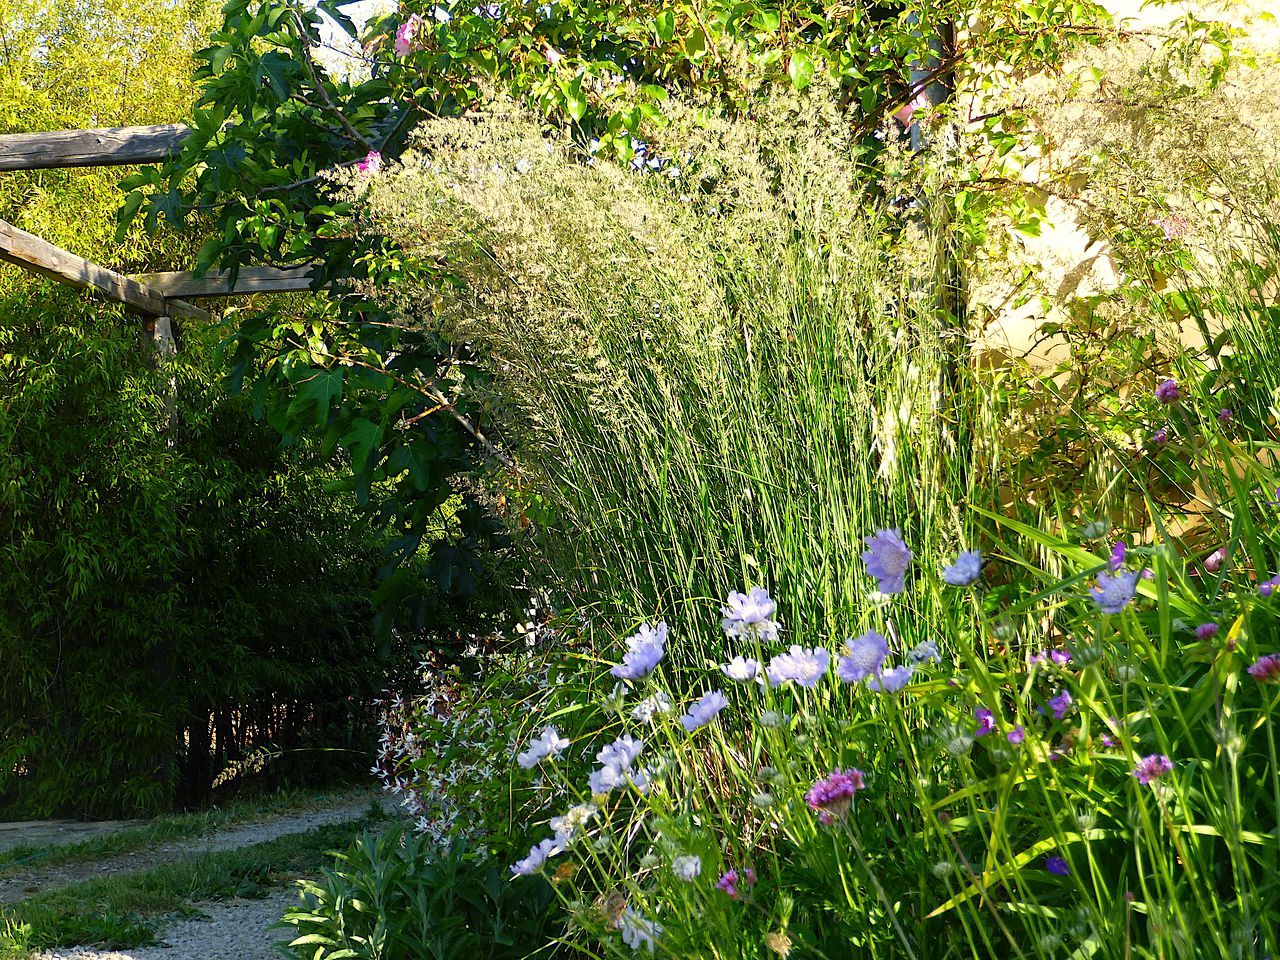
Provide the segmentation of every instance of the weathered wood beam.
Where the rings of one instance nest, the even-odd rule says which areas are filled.
[[[241,268],[233,285],[230,271],[210,271],[202,279],[188,271],[137,275],[133,278],[169,297],[194,298],[220,296],[233,296],[273,292],[300,292],[313,290],[311,283],[316,264],[304,264],[295,267],[247,266]]]
[[[122,304],[134,312],[151,317],[181,316],[207,321],[212,318],[206,311],[178,300],[168,299],[160,291],[84,259],[0,219],[0,259],[41,275],[72,286],[93,291]]]
[[[0,135],[0,171],[11,171],[90,166],[113,166],[160,161],[176,153],[190,129],[186,125],[170,124],[166,125],[77,130],[62,130],[32,133]]]

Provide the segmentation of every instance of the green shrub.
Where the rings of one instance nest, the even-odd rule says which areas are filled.
[[[297,927],[297,935],[289,944],[290,954],[302,960],[456,960],[462,956],[479,960],[502,960],[555,954],[546,948],[559,933],[563,922],[549,883],[540,878],[512,880],[504,866],[489,859],[483,850],[459,841],[441,854],[432,843],[396,829],[377,835],[367,835],[337,857],[336,866],[323,868],[321,880],[301,883],[302,906],[285,914],[282,924]]]

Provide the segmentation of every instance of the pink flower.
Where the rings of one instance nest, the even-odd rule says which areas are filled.
[[[1142,759],[1131,773],[1141,784],[1146,785],[1172,771],[1173,767],[1171,760],[1167,755],[1159,755],[1153,754]]]
[[[1248,668],[1248,672],[1258,683],[1269,683],[1273,684],[1280,683],[1280,653],[1272,653],[1261,657]]]
[[[745,886],[755,885],[756,877],[752,868],[745,868],[740,875],[738,870],[732,869],[725,872],[715,884],[715,888],[722,891],[735,900],[740,899],[741,892],[737,884],[741,883]]]
[[[363,176],[371,176],[376,175],[380,171],[382,163],[382,158],[380,152],[371,150],[363,160],[359,161],[356,165],[357,171]]]
[[[1188,221],[1183,217],[1172,215],[1164,215],[1152,219],[1151,223],[1161,229],[1166,240],[1176,239],[1184,236],[1189,227]]]
[[[1217,573],[1225,560],[1225,552],[1224,548],[1220,547],[1203,560],[1203,566],[1206,571],[1210,573]]]
[[[844,771],[836,770],[824,778],[816,782],[806,794],[805,798],[807,803],[818,815],[819,820],[825,825],[829,825],[839,818],[843,818],[847,813],[855,793],[865,787],[864,774],[860,769],[853,768]]]
[[[893,117],[906,128],[910,128],[913,124],[913,116],[915,112],[926,109],[931,105],[922,90],[912,100],[895,111]]]
[[[394,46],[394,52],[397,57],[407,56],[413,49],[414,41],[422,23],[421,17],[417,14],[412,14],[404,23],[400,25],[396,32]]]

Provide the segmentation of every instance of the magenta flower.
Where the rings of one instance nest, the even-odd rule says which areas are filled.
[[[1045,863],[1045,869],[1051,873],[1062,876],[1069,876],[1071,872],[1069,865],[1063,857],[1056,855],[1051,855],[1046,858]]]
[[[1196,639],[1205,640],[1214,636],[1220,629],[1218,624],[1210,622],[1202,624],[1196,627],[1195,632]]]
[[[1006,738],[1009,743],[1016,745],[1023,743],[1025,739],[1025,731],[1022,725],[1016,725],[1013,729],[1006,734]]]
[[[821,823],[828,826],[838,819],[842,819],[846,816],[856,791],[865,787],[864,774],[860,769],[852,768],[844,771],[834,770],[827,777],[817,781],[804,796],[810,808],[816,812]]]
[[[741,898],[741,892],[739,886],[739,882],[745,887],[753,886],[756,881],[756,877],[752,868],[745,868],[741,873],[736,869],[731,869],[725,872],[715,884],[715,888],[727,894],[730,898],[736,900]]]
[[[1262,656],[1248,668],[1248,672],[1257,682],[1273,684],[1280,683],[1280,653],[1273,653]]]
[[[1141,784],[1146,785],[1172,771],[1173,767],[1170,757],[1160,754],[1152,754],[1142,759],[1131,773]]]
[[[912,100],[894,112],[893,117],[906,128],[910,128],[914,124],[913,116],[918,111],[927,109],[930,105],[925,93],[921,91]]]
[[[1225,549],[1220,547],[1203,559],[1203,566],[1206,571],[1210,573],[1217,573],[1225,560]]]
[[[1172,379],[1167,379],[1159,384],[1154,393],[1155,397],[1160,403],[1169,404],[1174,402],[1181,398],[1179,387],[1176,381]]]
[[[1228,407],[1222,407],[1218,414],[1218,419],[1221,424],[1226,425],[1232,421],[1234,414],[1232,409]]]
[[[1127,550],[1127,543],[1120,541],[1113,546],[1108,562],[1108,567],[1111,572],[1117,572],[1123,567]]]
[[[877,589],[883,594],[894,594],[902,592],[905,586],[905,573],[914,555],[903,540],[897,528],[879,530],[872,536],[863,538],[868,549],[860,555],[871,576],[877,580]]]
[[[1152,441],[1158,446],[1162,447],[1167,444],[1168,438],[1168,427],[1160,427],[1152,436]]]
[[[1182,237],[1189,228],[1188,221],[1183,217],[1171,214],[1166,214],[1152,219],[1151,223],[1162,230],[1166,241]]]
[[[363,176],[371,176],[375,175],[381,170],[382,160],[381,154],[377,151],[370,150],[364,159],[358,162],[356,166],[357,171]]]
[[[973,712],[974,717],[977,722],[977,726],[975,730],[975,736],[980,737],[984,736],[992,731],[995,726],[994,716],[991,711],[983,707],[976,707]]]

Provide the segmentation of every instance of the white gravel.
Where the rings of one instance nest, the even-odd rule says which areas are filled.
[[[159,933],[161,945],[117,951],[100,950],[84,947],[66,948],[33,955],[32,960],[279,960],[280,956],[275,944],[291,939],[295,927],[270,929],[298,899],[296,888],[274,892],[262,899],[246,900],[242,899],[198,905],[206,916],[177,922]]]

